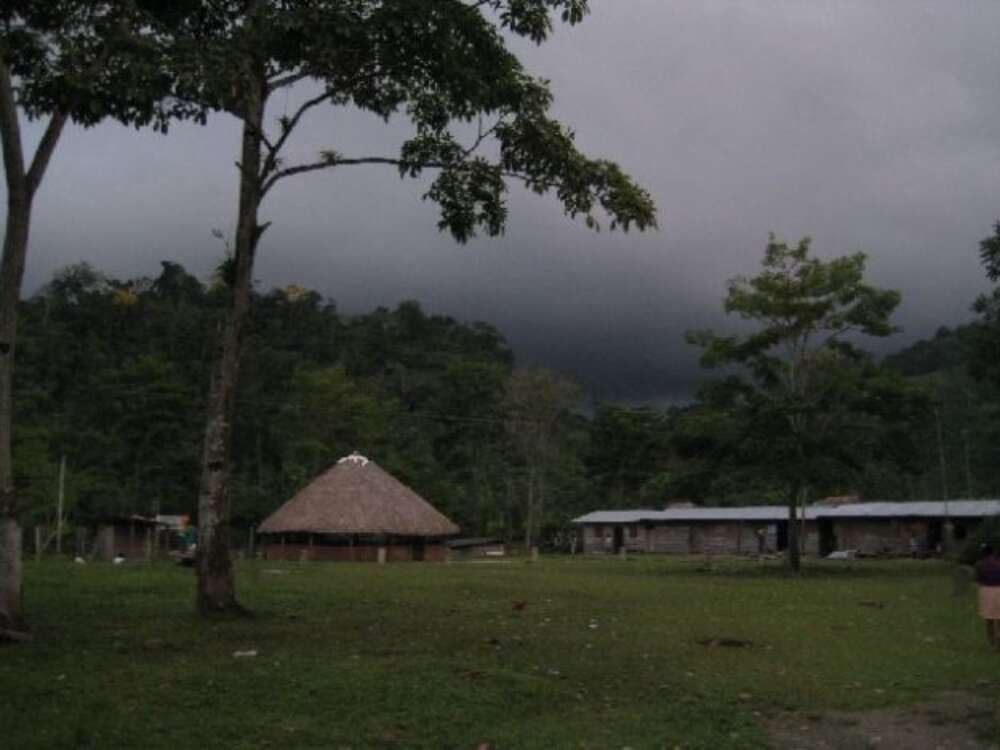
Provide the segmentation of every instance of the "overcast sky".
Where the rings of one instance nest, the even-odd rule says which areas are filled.
[[[491,322],[507,336],[522,364],[547,366],[575,375],[598,398],[663,403],[686,397],[702,374],[682,334],[687,328],[731,326],[720,312],[726,279],[757,268],[770,230],[791,242],[808,233],[819,256],[867,252],[870,280],[904,295],[898,318],[905,330],[890,349],[970,318],[969,305],[986,284],[977,260],[978,243],[1000,216],[1000,3],[990,0],[955,3],[873,0],[754,2],[592,0],[593,13],[582,26],[561,29],[546,46],[515,45],[529,70],[552,81],[557,116],[574,129],[585,152],[616,160],[652,193],[658,205],[661,230],[644,234],[592,234],[563,215],[557,203],[513,189],[508,233],[502,238],[457,245],[436,230],[436,208],[420,200],[422,184],[402,181],[391,168],[346,169],[287,180],[268,198],[261,216],[274,222],[261,244],[256,276],[263,289],[295,282],[316,289],[352,313],[416,298],[431,312]],[[210,230],[233,231],[239,127],[223,115],[205,127],[178,126],[166,137],[111,126],[66,131],[37,202],[24,292],[33,293],[58,267],[84,259],[114,276],[155,275],[161,259],[173,259],[205,279],[224,251]],[[346,154],[392,153],[406,131],[351,112],[329,109],[313,117],[293,153],[306,159],[325,146]],[[296,100],[276,96],[268,115],[279,117]]]

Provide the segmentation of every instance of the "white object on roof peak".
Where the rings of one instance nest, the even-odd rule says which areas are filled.
[[[338,464],[342,464],[346,462],[357,464],[361,466],[366,466],[370,460],[356,451],[353,451],[350,455],[340,458],[337,462]]]

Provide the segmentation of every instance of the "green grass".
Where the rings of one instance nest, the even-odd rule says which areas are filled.
[[[776,711],[868,708],[918,701],[943,690],[977,689],[977,680],[998,680],[1000,657],[988,650],[970,589],[954,597],[950,566],[928,562],[815,564],[801,576],[787,575],[774,563],[723,561],[707,571],[702,561],[660,558],[636,560],[545,560],[537,564],[323,564],[285,565],[286,575],[267,574],[276,564],[242,564],[238,570],[239,599],[254,613],[250,619],[200,622],[192,615],[192,571],[169,565],[26,564],[26,606],[36,637],[32,643],[0,647],[0,746],[12,748],[288,748],[474,748],[481,742],[500,748],[737,748],[765,746],[758,719]],[[750,648],[705,647],[698,641],[722,637],[752,640]],[[235,651],[252,649],[257,657],[234,658]],[[512,600],[528,602],[523,612],[514,612]]]

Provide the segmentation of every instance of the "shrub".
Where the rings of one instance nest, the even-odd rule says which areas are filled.
[[[984,545],[989,544],[995,548],[1000,548],[1000,516],[993,516],[984,520],[967,538],[964,545],[959,552],[958,561],[963,564],[974,565],[982,556],[982,549]]]

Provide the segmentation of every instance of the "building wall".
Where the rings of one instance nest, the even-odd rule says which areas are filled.
[[[806,521],[804,540],[802,549],[804,554],[818,556],[819,554],[819,535],[818,526],[815,521]]]
[[[642,524],[620,524],[624,531],[623,541],[626,551],[674,554],[756,554],[759,549],[758,529],[764,529],[764,551],[772,553],[778,550],[778,524],[773,522],[735,521],[662,523],[647,527]],[[583,529],[584,552],[588,554],[614,554],[614,529],[616,524],[598,525],[585,525]],[[816,523],[811,521],[806,524],[804,550],[806,554],[818,554],[819,538]]]
[[[597,554],[610,553],[612,549],[611,525],[587,525],[583,527],[583,549],[586,554]]]
[[[151,555],[155,553],[155,546],[154,528],[143,525],[136,525],[133,530],[129,525],[120,523],[113,524],[109,523],[99,526],[95,535],[94,550],[94,559],[100,561],[111,561],[118,554],[122,554],[128,560],[140,560],[149,559]]]
[[[691,524],[690,551],[695,554],[735,554],[740,552],[742,548],[744,525],[740,523],[705,523]],[[749,529],[747,533],[753,533]]]
[[[267,560],[304,561],[377,562],[379,545],[332,546],[300,544],[283,544],[270,540],[261,545],[262,557]],[[387,562],[398,562],[413,561],[413,553],[414,549],[412,545],[393,545],[385,547]],[[424,547],[424,562],[444,562],[447,558],[447,550],[442,544],[429,544]]]
[[[583,551],[588,554],[614,554],[614,530],[617,526],[622,529],[622,542],[625,549],[630,552],[642,552],[649,551],[650,538],[648,529],[640,524],[606,524],[604,525],[587,525],[583,527]]]
[[[650,552],[661,553],[686,554],[690,553],[691,539],[691,527],[685,524],[656,525],[649,530],[649,535],[651,543],[648,548]]]
[[[925,550],[930,528],[930,519],[891,519],[865,518],[863,519],[833,519],[833,529],[836,541],[836,549],[847,550],[856,550],[862,554],[874,555],[878,554],[907,555],[911,553],[911,538],[915,540],[919,549]]]
[[[583,552],[590,554],[614,554],[614,528],[619,525],[623,530],[623,542],[626,551],[677,554],[755,554],[758,550],[757,529],[765,528],[765,550],[770,553],[778,551],[779,525],[783,532],[788,523],[749,521],[699,522],[663,522],[652,526],[641,524],[588,524],[583,527]],[[833,530],[832,549],[843,550],[851,549],[867,555],[910,555],[914,540],[919,554],[936,553],[939,540],[946,550],[962,543],[962,539],[974,529],[980,519],[958,518],[833,518],[823,519],[822,523]],[[819,555],[821,536],[819,522],[811,520],[797,526],[801,535],[804,555]]]

